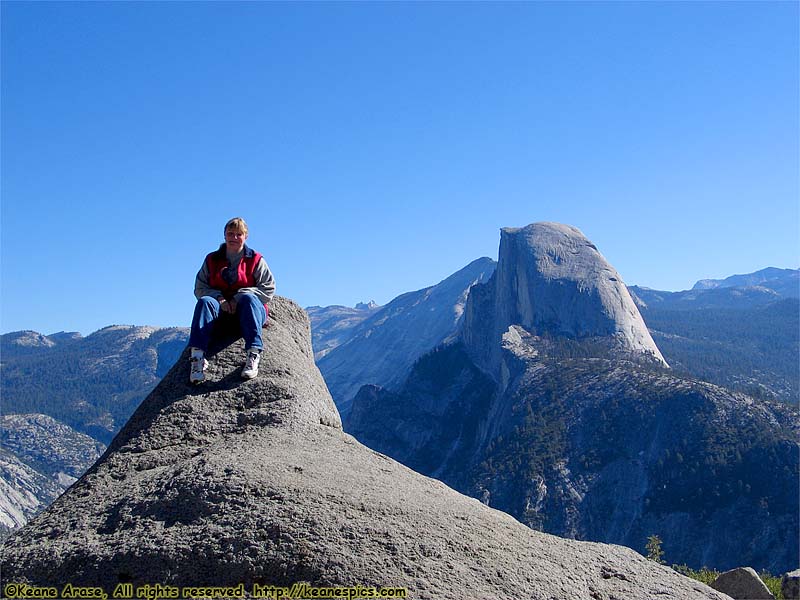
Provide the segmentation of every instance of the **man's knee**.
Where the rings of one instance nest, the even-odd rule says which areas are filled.
[[[258,298],[258,297],[252,294],[242,294],[237,301],[237,312],[239,313],[240,319],[254,319],[257,324],[263,325],[266,319],[266,314],[265,307]]]
[[[198,304],[203,304],[201,305],[208,306],[218,308],[219,306],[219,301],[215,298],[211,296],[203,296],[198,300]]]
[[[258,306],[259,302],[258,298],[252,294],[241,294],[237,300],[237,307],[241,307],[251,309]]]
[[[204,314],[208,317],[216,318],[218,316],[220,309],[220,304],[216,299],[210,296],[204,296],[197,300],[195,311],[195,316]]]

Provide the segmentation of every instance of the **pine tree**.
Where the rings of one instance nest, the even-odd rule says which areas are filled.
[[[662,541],[660,537],[654,534],[648,537],[648,540],[646,546],[647,554],[647,558],[661,564],[665,564],[663,557],[664,553],[662,547]]]

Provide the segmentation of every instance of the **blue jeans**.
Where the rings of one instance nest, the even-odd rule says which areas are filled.
[[[238,299],[235,313],[245,342],[245,349],[252,348],[261,351],[263,347],[261,331],[267,315],[264,306],[254,294],[242,294]],[[189,346],[197,348],[205,352],[207,351],[215,324],[220,317],[231,319],[235,316],[227,313],[221,313],[219,302],[214,297],[204,296],[197,301],[192,322]]]

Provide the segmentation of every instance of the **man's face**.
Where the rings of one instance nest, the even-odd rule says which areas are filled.
[[[227,249],[229,252],[236,253],[240,252],[243,248],[247,235],[246,233],[235,228],[228,228],[225,232],[225,240]]]

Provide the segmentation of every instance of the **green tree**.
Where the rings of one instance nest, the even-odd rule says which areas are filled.
[[[662,541],[660,537],[654,534],[648,537],[648,540],[646,546],[647,554],[647,558],[661,564],[665,564],[663,557],[664,553],[662,547]]]

